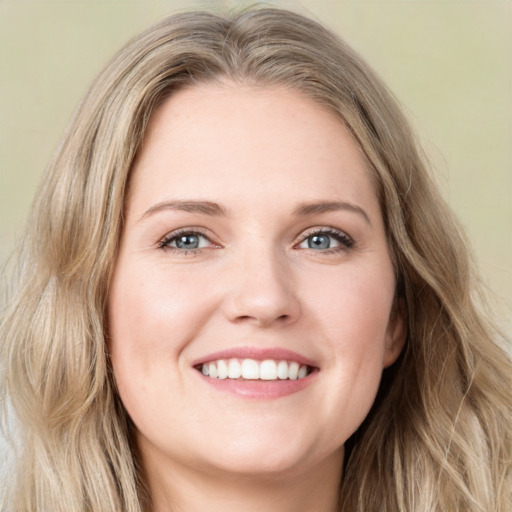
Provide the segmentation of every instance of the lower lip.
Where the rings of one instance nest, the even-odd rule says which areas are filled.
[[[307,376],[301,379],[291,380],[278,380],[268,381],[262,380],[222,379],[206,377],[202,373],[197,372],[199,377],[206,383],[220,391],[226,392],[246,398],[265,400],[271,400],[287,396],[303,390],[311,384],[315,379],[318,372],[314,371]]]

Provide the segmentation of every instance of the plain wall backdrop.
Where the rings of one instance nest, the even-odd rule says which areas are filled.
[[[353,1],[302,0],[265,2],[309,13],[331,27],[363,54],[389,85],[405,107],[437,169],[439,182],[447,198],[463,222],[475,248],[483,279],[496,294],[494,305],[502,326],[512,334],[512,120],[512,1],[437,0]],[[54,1],[0,0],[0,265],[4,264],[16,241],[21,241],[22,230],[38,181],[77,103],[93,77],[128,38],[170,13],[191,8],[215,8],[243,6],[249,3],[237,1],[67,0]]]

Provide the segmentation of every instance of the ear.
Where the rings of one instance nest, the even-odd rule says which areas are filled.
[[[404,299],[400,298],[395,301],[390,316],[387,328],[385,343],[383,365],[384,368],[391,366],[399,356],[404,346],[407,335],[407,311]]]

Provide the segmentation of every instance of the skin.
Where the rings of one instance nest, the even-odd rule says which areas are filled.
[[[134,166],[127,200],[126,219],[109,298],[110,353],[121,398],[137,429],[137,441],[155,510],[212,511],[335,511],[345,443],[363,421],[375,399],[383,368],[396,361],[405,338],[404,319],[394,306],[395,281],[380,208],[364,157],[338,118],[298,92],[280,87],[255,87],[229,84],[195,86],[175,93],[154,113]],[[309,385],[300,391],[274,399],[244,397],[212,387],[192,363],[215,351],[241,346],[262,348],[277,347],[292,350],[314,361],[316,370]],[[180,229],[203,232],[200,249],[180,250],[169,235]],[[181,209],[163,202],[206,201],[220,205],[224,214]],[[313,210],[295,214],[299,204],[343,202],[352,205],[326,211]],[[342,238],[320,234],[332,246],[328,249],[309,248],[312,234],[333,228]]]

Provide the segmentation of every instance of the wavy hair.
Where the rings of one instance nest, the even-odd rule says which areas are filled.
[[[15,291],[10,298],[1,325],[2,397],[11,403],[17,422],[18,449],[5,504],[7,511],[140,512],[151,507],[132,437],[132,425],[117,395],[105,345],[106,305],[109,285],[123,222],[123,204],[131,167],[153,110],[177,89],[197,83],[231,81],[259,86],[279,85],[300,91],[338,116],[366,156],[376,186],[397,277],[397,294],[407,307],[408,337],[402,357],[384,373],[378,398],[365,421],[347,444],[343,481],[340,485],[340,510],[357,512],[433,512],[437,511],[504,512],[511,510],[511,364],[495,330],[477,305],[477,285],[466,242],[456,221],[434,185],[412,130],[391,93],[371,69],[347,44],[316,22],[286,10],[254,8],[226,18],[202,11],[171,16],[128,43],[98,76],[80,104],[38,190],[19,255]]]

